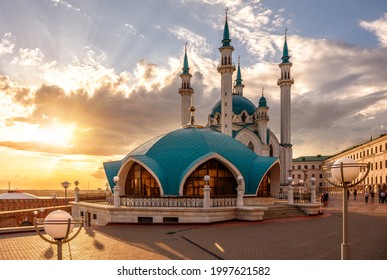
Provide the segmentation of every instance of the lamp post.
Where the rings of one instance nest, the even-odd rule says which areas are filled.
[[[74,183],[75,187],[74,191],[75,195],[75,202],[79,202],[79,191],[78,184],[79,186],[79,181],[76,180]]]
[[[57,210],[52,212],[45,218],[35,218],[35,229],[40,237],[44,240],[52,244],[57,244],[57,259],[62,261],[62,245],[69,242],[75,238],[79,233],[82,227],[82,219],[74,219],[68,212],[61,210]],[[39,225],[43,225],[45,232],[54,240],[51,240],[44,236],[40,231],[38,227]],[[70,237],[70,234],[73,230],[75,225],[79,225],[77,232],[74,235]]]
[[[237,207],[242,207],[244,206],[243,197],[244,194],[243,181],[244,180],[242,176],[238,176],[237,179],[238,186],[237,189]]]
[[[288,204],[294,204],[293,185],[292,187],[293,178],[290,175],[287,179],[288,183],[288,189],[287,194],[288,200]]]
[[[210,179],[211,179],[209,175],[205,175],[203,178],[205,184],[203,188],[203,208],[209,208],[211,207],[210,192],[211,190],[209,185]]]
[[[310,197],[311,203],[315,203],[316,201],[316,188],[315,183],[316,179],[317,178],[313,177],[309,180],[311,181],[310,192]]]
[[[67,210],[67,187],[68,189],[71,185],[71,183],[67,181],[63,181],[62,183],[61,181],[61,185],[65,190],[65,206]]]
[[[56,204],[55,201],[56,203],[57,194],[56,193],[52,193],[51,196],[52,200],[53,198],[53,203],[55,209]]]
[[[115,184],[113,191],[114,191],[114,207],[120,207],[120,186],[118,185],[119,179],[118,175],[117,177],[116,175],[113,179],[113,180]]]
[[[347,192],[348,188],[350,188],[359,184],[366,178],[370,170],[370,163],[357,163],[353,160],[349,158],[343,158],[338,160],[332,165],[327,165],[323,166],[322,171],[324,177],[330,184],[343,189],[342,195],[343,197],[343,224],[342,228],[343,240],[341,246],[341,260],[349,260],[350,252],[350,246],[348,242],[348,203]],[[365,171],[362,177],[359,181],[355,182],[353,181],[359,176],[360,170]],[[329,179],[327,173],[330,172],[332,176],[338,183],[334,182]]]

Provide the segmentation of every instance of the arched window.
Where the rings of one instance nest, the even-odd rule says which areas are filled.
[[[246,121],[246,115],[244,111],[241,117],[243,123],[244,122]]]
[[[209,174],[210,178],[209,186],[211,187],[211,195],[236,195],[236,190],[237,184],[236,180],[231,172],[224,164],[219,161],[215,159],[211,159],[201,165],[189,175],[184,184],[183,194],[189,196],[202,196],[203,192],[202,188],[204,185],[203,177]]]
[[[158,183],[155,179],[144,167],[137,163],[134,163],[131,167],[128,174],[126,181],[125,188],[125,194],[131,196],[142,196],[151,197],[160,196],[160,191]]]

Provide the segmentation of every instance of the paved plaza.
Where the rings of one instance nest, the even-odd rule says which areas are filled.
[[[218,259],[231,260],[251,260],[255,259],[274,260],[340,260],[340,246],[342,239],[342,210],[341,194],[331,194],[330,204],[326,207],[322,207],[324,214],[315,216],[297,218],[277,219],[255,222],[248,222],[236,221],[212,224],[168,225],[149,225],[127,224],[83,228],[78,236],[72,241],[63,246],[63,259],[68,260],[184,260],[214,260]],[[387,260],[387,204],[379,204],[377,199],[372,203],[364,204],[363,195],[359,194],[356,201],[351,196],[349,202],[349,232],[350,254],[351,259],[364,260]],[[35,232],[0,234],[0,260],[47,260],[56,259],[56,247],[41,239]]]

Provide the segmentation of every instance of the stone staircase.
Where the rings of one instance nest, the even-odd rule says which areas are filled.
[[[309,216],[301,210],[301,209],[294,205],[291,205],[279,203],[268,205],[265,206],[269,208],[268,210],[264,212],[263,219],[264,220],[281,218],[300,217]]]

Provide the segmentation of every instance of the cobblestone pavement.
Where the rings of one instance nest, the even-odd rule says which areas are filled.
[[[240,260],[258,259],[273,260],[340,260],[340,246],[342,239],[342,209],[341,194],[331,194],[329,205],[323,208],[323,214],[317,216],[269,220],[257,222],[246,222],[236,221],[206,225],[141,225],[133,224],[83,228],[78,236],[69,243],[63,245],[63,259],[82,260],[161,260],[165,259],[180,260],[192,259],[197,260],[233,259]],[[349,232],[350,254],[351,259],[370,260],[374,259],[387,260],[387,204],[371,203],[365,204],[362,195],[358,195],[356,202],[352,196],[349,201]],[[56,247],[43,240],[34,232],[25,233],[9,233],[0,235],[0,260],[45,260],[56,259]]]

